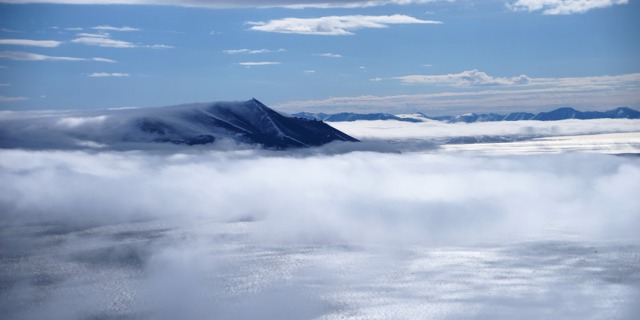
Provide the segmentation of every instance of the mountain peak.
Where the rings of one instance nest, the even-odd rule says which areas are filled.
[[[23,119],[0,119],[0,147],[31,147],[32,141],[41,141],[43,136],[57,141],[47,141],[51,148],[76,148],[87,144],[125,148],[139,147],[143,144],[152,143],[168,143],[182,145],[205,145],[220,140],[232,140],[239,143],[260,145],[270,149],[282,149],[323,145],[332,141],[358,141],[348,135],[320,121],[313,121],[285,116],[271,109],[256,99],[245,101],[204,103],[158,108],[146,108],[131,110],[82,110],[64,113],[55,113],[50,117],[39,118],[37,126],[40,131],[27,130],[33,120],[26,113]]]

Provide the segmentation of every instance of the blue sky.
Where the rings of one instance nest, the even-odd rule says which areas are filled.
[[[433,115],[473,112],[541,111],[569,105],[584,110],[601,110],[619,106],[640,107],[640,6],[636,0],[489,0],[485,1],[391,0],[366,1],[348,0],[247,0],[225,1],[189,0],[41,0],[0,0],[0,110],[13,110],[144,107],[224,100],[245,100],[254,97],[275,108],[287,112],[305,111],[408,112],[419,111]]]

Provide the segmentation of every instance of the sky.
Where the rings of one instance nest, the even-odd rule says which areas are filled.
[[[163,106],[197,102],[258,99],[267,105],[283,112],[379,112],[400,113],[423,112],[429,115],[458,114],[474,112],[546,111],[565,105],[584,110],[605,110],[620,106],[640,108],[640,5],[637,0],[490,0],[482,1],[454,0],[247,0],[225,1],[191,0],[0,0],[0,110],[92,109]]]

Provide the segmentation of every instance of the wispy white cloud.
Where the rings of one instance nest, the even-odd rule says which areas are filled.
[[[112,63],[116,61],[109,59],[96,57],[91,59],[75,57],[55,56],[51,56],[39,54],[25,52],[7,51],[2,51],[0,54],[0,58],[12,60],[23,61],[87,61],[108,62]]]
[[[105,37],[80,37],[73,40],[70,42],[83,44],[91,46],[107,47],[116,48],[134,48],[138,46],[130,42],[119,40],[112,39]]]
[[[162,44],[146,45],[135,44],[131,42],[120,40],[112,39],[110,34],[105,32],[96,34],[90,33],[79,33],[77,38],[70,41],[73,43],[77,43],[92,46],[115,48],[143,48],[160,49],[175,48],[172,46]]]
[[[9,86],[11,85],[7,83],[0,83],[0,87],[4,87]]]
[[[315,56],[317,56],[329,58],[342,58],[342,55],[333,53],[321,53],[319,54],[315,54]]]
[[[0,32],[11,33],[22,33],[24,32],[16,30],[5,28],[0,28]],[[0,0],[0,3],[2,3],[2,0]]]
[[[470,70],[455,74],[435,75],[411,75],[398,77],[394,77],[391,79],[399,80],[405,83],[418,84],[427,84],[448,85],[461,87],[476,86],[518,85],[528,84],[531,80],[528,76],[524,75],[509,78],[501,77],[493,77],[484,72],[476,70]]]
[[[584,13],[593,9],[598,9],[610,7],[614,5],[628,4],[629,0],[518,0],[507,4],[508,8],[514,11],[541,11],[546,15],[563,15]]]
[[[266,61],[263,61],[259,62],[241,62],[237,64],[243,66],[247,67],[258,66],[277,65],[282,64],[279,62]]]
[[[91,59],[91,60],[99,62],[116,63],[117,61],[111,59],[95,57]]]
[[[9,97],[1,95],[0,96],[0,102],[12,102],[29,100],[29,98],[23,97]]]
[[[77,36],[80,37],[88,37],[92,38],[94,37],[105,38],[109,38],[111,34],[104,32],[100,33],[78,33]]]
[[[304,73],[307,74],[312,75],[310,74],[314,74],[317,72],[314,70],[304,70]]]
[[[257,54],[270,53],[285,52],[286,50],[281,48],[276,50],[264,49],[259,49],[255,50],[247,49],[224,50],[223,52],[227,54]]]
[[[114,73],[96,72],[98,73],[93,73],[88,76],[90,77],[127,77],[131,76],[127,73]]]
[[[98,26],[91,28],[95,30],[108,31],[128,32],[135,31],[140,31],[140,29],[138,28],[134,28],[126,26],[120,27],[115,27],[107,25],[100,25],[102,26]]]
[[[41,40],[19,39],[0,39],[0,45],[16,45],[25,46],[48,47],[58,47],[63,42],[51,40]]]
[[[0,58],[22,61],[84,61],[88,60],[84,58],[71,57],[57,56],[50,56],[39,54],[24,52],[6,51],[2,51],[4,52],[0,52]]]
[[[257,31],[296,34],[321,35],[353,35],[355,30],[370,28],[386,28],[393,24],[440,24],[440,21],[428,20],[422,20],[409,16],[397,14],[396,15],[378,16],[351,15],[349,16],[331,16],[316,18],[287,18],[275,20],[271,20],[267,22],[247,22],[253,26],[249,29]]]
[[[142,46],[142,47],[154,49],[170,49],[175,47],[173,46],[161,44],[155,44],[153,45],[146,45]]]
[[[424,4],[439,1],[452,1],[450,0],[0,0],[0,3],[51,3],[66,4],[89,5],[110,5],[114,4],[135,5],[159,5],[210,8],[232,8],[255,7],[263,8],[276,7],[301,8],[357,8],[390,5]]]

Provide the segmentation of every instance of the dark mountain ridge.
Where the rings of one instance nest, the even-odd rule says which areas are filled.
[[[223,139],[245,144],[259,145],[271,149],[281,149],[318,146],[334,141],[358,141],[350,136],[320,121],[296,118],[284,115],[271,109],[256,99],[242,102],[219,102],[194,104],[166,107],[117,110],[84,110],[52,113],[45,116],[40,113],[13,113],[19,117],[12,116],[0,117],[0,147],[38,147],[63,148],[85,146],[92,146],[96,147],[167,143],[178,145],[205,145]]]

